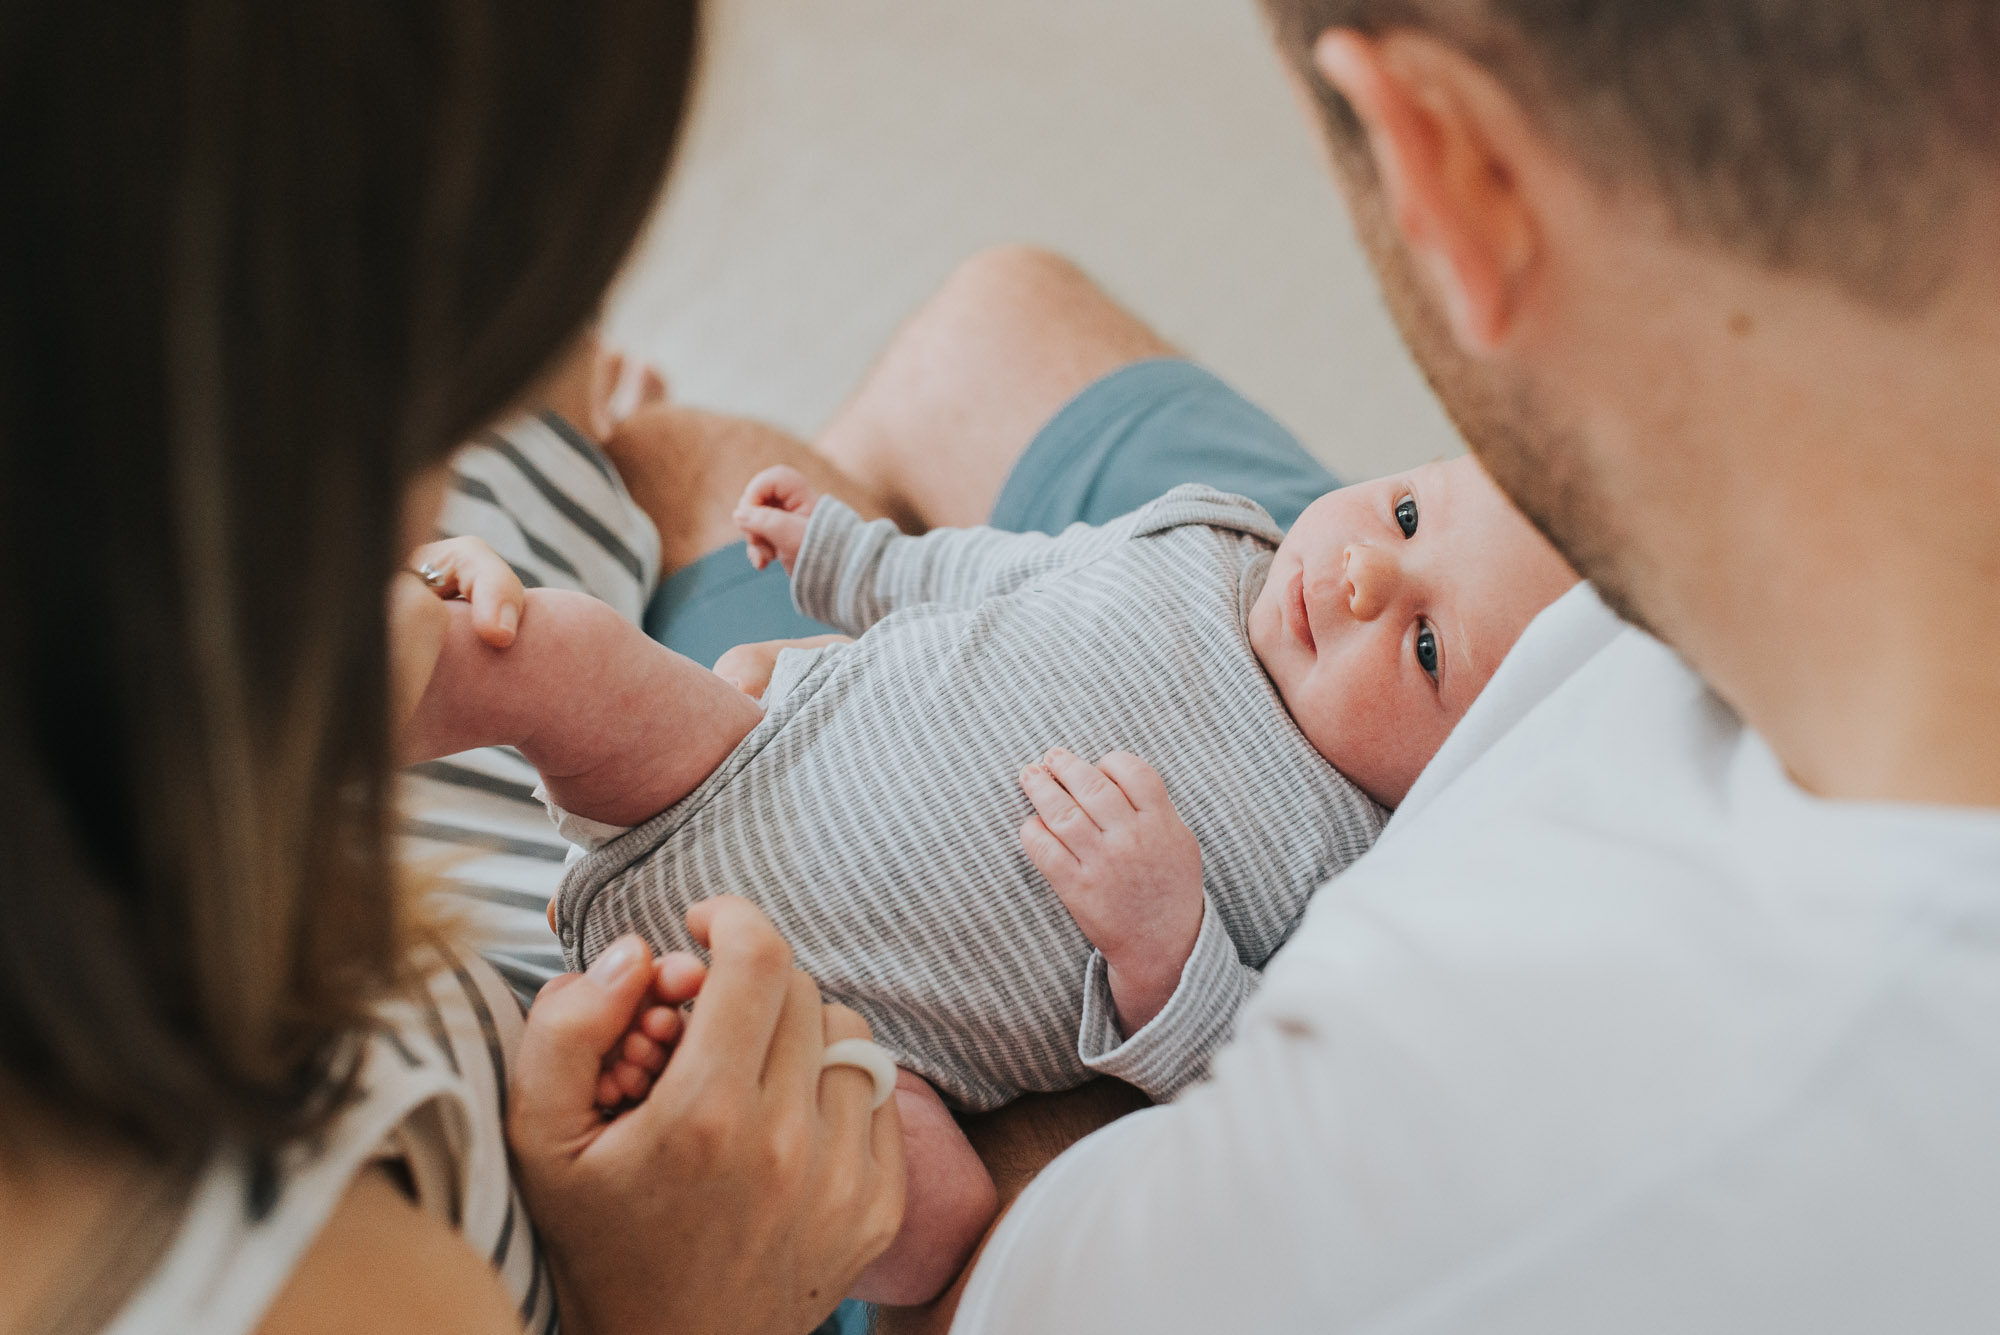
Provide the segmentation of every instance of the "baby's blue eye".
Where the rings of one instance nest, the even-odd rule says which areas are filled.
[[[1429,675],[1435,678],[1439,667],[1439,652],[1435,633],[1429,626],[1420,626],[1415,641],[1415,654],[1420,666]]]
[[[1396,505],[1394,513],[1399,527],[1406,538],[1413,537],[1417,531],[1419,519],[1417,503],[1413,497],[1406,497]]]

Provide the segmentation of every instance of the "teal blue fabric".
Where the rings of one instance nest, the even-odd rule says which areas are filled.
[[[1254,500],[1287,530],[1307,505],[1340,484],[1284,427],[1209,371],[1183,360],[1161,359],[1131,364],[1100,379],[1071,400],[1038,434],[1003,485],[989,522],[999,529],[1056,533],[1071,523],[1101,524],[1128,513],[1184,483],[1201,483]]]
[[[1313,500],[1340,484],[1284,427],[1210,372],[1184,360],[1162,359],[1129,364],[1085,388],[1045,425],[1020,458],[1002,488],[988,522],[1008,531],[1057,532],[1072,523],[1102,524],[1129,512],[1183,483],[1198,482],[1257,501],[1286,529]],[[646,629],[655,639],[705,665],[739,643],[823,634],[831,629],[802,615],[792,605],[788,578],[775,563],[758,573],[749,564],[745,544],[737,543],[700,559],[664,581],[646,611]]]
[[[804,616],[793,607],[788,576],[776,561],[759,572],[750,565],[746,543],[739,542],[703,557],[664,580],[647,607],[643,626],[651,637],[703,665],[711,666],[722,653],[739,644],[766,640],[799,638],[831,632],[831,628]]]

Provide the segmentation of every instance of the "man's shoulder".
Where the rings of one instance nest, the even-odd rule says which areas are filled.
[[[1650,1051],[1656,1060],[1757,1064],[1748,1054],[1808,1013],[1832,1014],[1956,885],[1962,893],[2000,867],[2000,820],[1846,807],[1800,793],[1762,741],[1668,648],[1640,631],[1621,630],[1606,640],[1440,782],[1419,810],[1398,812],[1380,843],[1318,896],[1254,1002],[1302,1022],[1407,990],[1407,1003],[1437,1020],[1439,1041],[1516,1044],[1565,1069],[1597,1060],[1614,1068],[1621,1052]]]

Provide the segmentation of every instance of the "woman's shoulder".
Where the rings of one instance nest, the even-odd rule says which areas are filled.
[[[437,1332],[441,1335],[510,1335],[520,1329],[519,1317],[493,1269],[450,1226],[416,1207],[383,1171],[373,1169],[358,1174],[264,1317],[258,1335],[304,1335],[361,1329],[383,1332]]]

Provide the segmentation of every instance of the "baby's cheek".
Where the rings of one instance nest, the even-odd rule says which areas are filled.
[[[1332,765],[1377,801],[1393,808],[1403,796],[1443,739],[1433,702],[1411,699],[1412,690],[1405,680],[1353,672],[1316,674],[1294,714],[1307,738]]]

